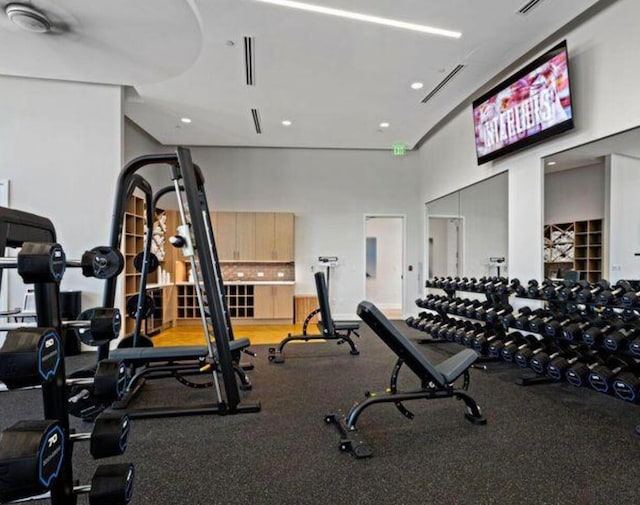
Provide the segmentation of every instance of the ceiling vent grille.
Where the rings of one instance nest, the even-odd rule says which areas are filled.
[[[251,112],[255,129],[257,134],[261,134],[262,133],[259,114],[257,109],[253,108],[252,107]]]
[[[464,68],[465,65],[459,64],[424,98],[421,102],[426,103],[437,93],[452,80],[455,76],[457,74]]]
[[[520,8],[517,12],[522,15],[526,15],[534,8],[540,3],[544,0],[530,0]]]
[[[246,85],[251,86],[255,86],[255,47],[254,38],[245,36],[244,39],[244,55],[245,63]]]

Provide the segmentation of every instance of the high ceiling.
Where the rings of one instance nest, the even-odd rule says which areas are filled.
[[[310,3],[462,32],[459,40],[298,10],[253,0],[110,0],[106,2],[79,0],[34,0],[28,3],[48,14],[55,27],[54,33],[39,35],[19,31],[2,14],[0,18],[0,70],[1,74],[128,85],[124,113],[163,144],[295,147],[360,148],[388,148],[397,141],[412,147],[445,115],[512,62],[599,0],[541,0],[526,16],[517,12],[529,0],[310,0]],[[254,85],[246,85],[245,37],[253,39]],[[459,65],[465,65],[427,104],[420,101]],[[251,109],[255,109],[262,131],[258,135]],[[409,88],[416,80],[425,83],[420,91]],[[183,116],[192,119],[190,124],[181,123]],[[380,128],[381,121],[390,123],[389,128]],[[290,126],[282,126],[283,119],[292,121]]]

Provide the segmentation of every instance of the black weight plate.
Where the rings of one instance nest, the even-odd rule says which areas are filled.
[[[149,295],[145,295],[142,305],[142,314],[143,320],[151,316],[155,308],[155,304],[153,300]],[[138,306],[138,295],[133,295],[127,300],[126,307],[126,311],[129,317],[135,318]]]
[[[81,262],[83,275],[100,279],[109,279],[115,277],[121,273],[124,268],[125,262],[124,258],[120,251],[114,248],[107,246],[98,246],[83,254]]]
[[[154,272],[158,269],[159,261],[156,255],[152,253],[149,253],[148,268],[148,273]],[[144,259],[144,252],[139,252],[134,258],[133,263],[134,267],[138,272],[142,272]]]

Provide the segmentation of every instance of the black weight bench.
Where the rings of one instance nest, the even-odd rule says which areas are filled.
[[[302,335],[289,335],[279,343],[278,347],[269,348],[269,354],[268,358],[270,362],[279,363],[284,363],[284,357],[283,350],[286,344],[292,341],[302,341],[307,342],[313,340],[336,340],[338,344],[342,344],[347,343],[350,347],[350,355],[358,355],[359,352],[352,339],[352,334],[359,337],[357,332],[360,324],[356,321],[334,321],[331,314],[327,285],[324,272],[318,272],[314,275],[315,279],[316,289],[320,308],[310,314],[305,322]],[[319,312],[321,316],[321,320],[318,324],[319,334],[314,334],[310,335],[306,333],[306,328],[308,320]]]
[[[356,425],[359,417],[366,408],[379,403],[393,403],[406,418],[413,419],[414,414],[403,405],[404,401],[423,399],[427,400],[454,397],[465,402],[465,417],[474,424],[487,424],[477,404],[466,392],[470,383],[469,369],[479,356],[474,350],[466,349],[436,365],[430,362],[415,346],[410,340],[406,337],[370,302],[364,301],[359,304],[357,313],[399,358],[392,371],[389,390],[378,394],[367,394],[366,400],[353,406],[347,415],[343,417],[336,414],[330,414],[325,417],[325,421],[336,426],[341,434],[340,449],[351,452],[355,457],[360,458],[371,456],[373,450],[359,436]],[[404,363],[421,380],[421,388],[415,391],[401,392],[397,390],[397,381],[400,368]],[[461,389],[456,389],[453,384],[461,375],[465,378]]]
[[[203,366],[211,365],[208,361],[209,353],[207,346],[168,346],[166,347],[143,347],[121,348],[111,350],[109,354],[110,359],[118,360],[134,368],[135,372],[129,381],[123,398],[114,404],[112,408],[117,409],[122,409],[126,408],[142,387],[147,379],[155,379],[172,377],[191,387],[207,387],[202,384],[194,385],[182,378],[188,375],[198,375],[204,372]],[[240,388],[249,391],[252,387],[249,379],[239,364],[233,363],[234,370],[240,382]],[[246,351],[250,345],[250,341],[247,337],[229,341],[230,352]]]

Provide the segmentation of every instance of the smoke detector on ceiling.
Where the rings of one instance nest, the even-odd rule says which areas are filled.
[[[43,13],[30,6],[18,3],[11,3],[5,6],[5,12],[7,16],[15,25],[24,30],[34,33],[45,33],[50,31],[52,27],[51,23]]]

